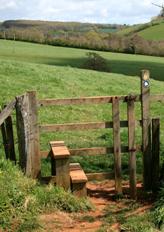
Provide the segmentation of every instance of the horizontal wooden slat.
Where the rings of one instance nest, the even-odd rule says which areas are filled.
[[[6,118],[8,118],[8,116],[10,116],[15,106],[16,100],[15,100],[11,102],[2,110],[2,112],[0,114],[0,127],[2,125]]]
[[[88,179],[88,181],[96,181],[94,180],[98,181],[102,181],[106,179],[114,179],[114,172],[105,172],[101,173],[86,173],[86,175]]]
[[[38,100],[38,106],[47,106],[64,105],[69,105],[86,104],[99,104],[112,103],[112,98],[116,96],[98,96],[96,97],[91,97],[75,98],[57,99],[46,99]],[[122,100],[123,102],[127,102],[127,96],[125,95],[121,96],[117,96],[119,100]],[[135,99],[135,101],[140,101],[140,95],[137,95],[133,96]]]
[[[88,181],[92,181],[96,180],[98,181],[102,181],[106,179],[114,179],[114,172],[104,172],[102,173],[85,173],[88,179]],[[55,184],[56,182],[56,176],[49,176],[47,177],[41,177],[41,182],[47,184]]]
[[[97,97],[91,97],[75,98],[57,99],[44,99],[38,100],[38,105],[39,107],[43,106],[47,106],[64,105],[70,105],[87,104],[99,104],[112,103],[112,98],[116,96],[99,96]],[[164,95],[151,95],[150,97],[151,101],[155,101],[164,102]],[[124,95],[122,96],[117,96],[118,98],[124,102],[127,102],[127,97],[129,97]],[[135,95],[134,97],[136,102],[140,101],[140,95]]]
[[[114,148],[112,147],[95,147],[91,148],[87,148],[73,149],[69,149],[69,151],[72,157],[73,156],[84,156],[89,155],[93,156],[100,155],[109,154],[113,154],[114,150]],[[41,151],[40,154],[41,158],[47,158],[49,154],[49,151]],[[129,152],[128,146],[122,146],[121,149],[121,153],[124,153]],[[137,145],[136,147],[136,151],[141,151],[141,145]]]
[[[151,95],[150,98],[151,102],[164,102],[164,94],[162,95]]]
[[[84,172],[79,163],[71,163],[70,166],[70,174],[71,182],[74,183],[85,183],[87,182],[87,178]]]
[[[41,125],[40,127],[40,131],[43,132],[60,132],[64,131],[79,130],[87,130],[98,129],[113,128],[113,122],[111,121],[107,122],[95,122],[79,123],[75,123],[59,124],[55,124]],[[120,121],[120,126],[121,128],[125,128],[128,127],[128,121]],[[139,120],[137,121],[136,122],[136,126],[141,125],[141,121]]]

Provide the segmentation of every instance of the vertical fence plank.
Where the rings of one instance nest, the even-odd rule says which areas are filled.
[[[150,74],[148,70],[142,70],[141,73],[141,101],[142,121],[142,136],[143,156],[143,180],[144,188],[146,191],[151,190],[152,181],[151,178],[151,163],[152,158],[151,151],[151,127],[150,108]]]
[[[153,119],[152,122],[152,187],[153,191],[155,191],[157,190],[159,186],[159,182],[160,166],[160,120],[159,118],[157,119]]]
[[[4,122],[1,126],[1,130],[3,142],[4,149],[5,153],[6,159],[9,159],[9,155],[8,144],[6,130]]]
[[[41,164],[40,163],[39,139],[39,129],[37,119],[37,107],[36,92],[34,91],[30,91],[32,92],[28,92],[24,95],[19,97],[17,97],[16,106],[17,124],[18,144],[19,151],[20,157],[20,164],[26,175],[34,178],[39,177],[40,173]]]
[[[137,195],[136,180],[136,153],[135,136],[135,106],[133,98],[130,96],[128,99],[127,105],[128,127],[128,135],[129,153],[129,162],[130,180],[130,196],[132,199],[136,199]]]
[[[121,165],[121,149],[120,132],[120,121],[119,104],[119,99],[117,97],[113,97],[112,101],[112,105],[113,123],[113,137],[114,149],[114,153],[115,171],[115,188],[117,193],[120,194],[122,193],[122,182]]]
[[[15,162],[16,164],[16,156],[15,151],[14,140],[13,129],[12,118],[10,115],[5,121],[6,127],[6,131],[8,144],[9,158],[10,160]]]

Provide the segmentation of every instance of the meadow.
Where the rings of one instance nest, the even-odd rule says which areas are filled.
[[[124,95],[140,92],[140,82],[139,75],[141,69],[150,69],[151,73],[151,93],[156,94],[164,92],[163,72],[164,62],[163,58],[155,57],[131,55],[119,54],[115,53],[99,52],[103,57],[107,59],[111,72],[98,72],[90,70],[81,69],[86,57],[87,50],[57,47],[19,42],[7,41],[0,40],[0,73],[1,87],[0,104],[8,102],[17,95],[19,95],[29,90],[36,90],[39,99],[48,98],[82,97],[87,96]],[[51,107],[41,108],[39,111],[39,124],[73,122],[110,121],[112,117],[112,113],[111,104],[100,105]],[[112,130],[106,128],[105,130],[81,131],[77,131],[61,133],[57,133],[41,134],[40,139],[41,145],[41,149],[45,150],[49,149],[49,141],[54,140],[64,140],[69,147],[73,148],[103,146],[107,146],[112,145]],[[103,159],[98,157],[74,157],[75,161],[79,161],[87,172],[102,171],[113,170],[113,156],[104,156]],[[164,119],[163,121],[164,106],[162,109],[160,104],[153,104],[151,109],[152,117],[162,117],[161,127],[164,129]],[[127,145],[127,129],[122,129],[121,132],[122,145]],[[121,119],[126,121],[127,115],[125,102],[121,106]],[[50,175],[50,169],[47,163],[43,162],[43,175]],[[138,160],[138,173],[142,174],[142,158],[140,153]],[[123,166],[128,170],[128,157],[126,153],[123,159]],[[141,130],[137,127],[137,143],[141,143]],[[140,119],[140,105],[136,103],[136,114],[138,119]],[[164,141],[164,130],[162,130],[161,136],[163,142]],[[160,144],[163,148],[164,142]]]

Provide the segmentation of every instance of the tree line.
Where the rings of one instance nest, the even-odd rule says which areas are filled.
[[[92,29],[88,31],[74,31],[72,30],[68,31],[60,29],[55,31],[53,30],[42,30],[38,28],[32,27],[27,27],[23,28],[21,27],[17,28],[12,27],[3,29],[0,30],[0,39],[6,39],[22,41],[38,43],[51,45],[58,46],[62,46],[80,48],[95,50],[98,50],[125,53],[136,54],[150,55],[157,56],[164,56],[164,41],[149,41],[142,38],[137,33],[132,35],[126,36],[122,36],[115,33],[105,33]]]

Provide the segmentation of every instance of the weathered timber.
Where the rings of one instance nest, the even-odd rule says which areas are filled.
[[[112,103],[112,100],[113,96],[102,96],[98,97],[90,97],[78,98],[60,99],[44,99],[38,100],[38,106],[40,107],[47,106],[64,105],[72,105],[89,104],[101,104]],[[162,95],[151,95],[150,98],[151,102],[164,102],[164,95],[160,94]],[[127,97],[129,96],[119,96],[117,97],[121,100],[119,101],[127,102]],[[135,95],[135,99],[134,100],[135,102],[139,102],[140,101],[140,97],[139,95]]]
[[[74,194],[79,197],[83,197],[87,196],[86,182],[88,181],[87,177],[84,172],[79,163],[73,163],[71,164],[70,165],[70,175],[71,183],[71,187],[73,194]]]
[[[145,70],[141,71],[141,102],[142,122],[142,133],[143,153],[143,179],[144,189],[147,191],[151,190],[151,183],[152,185],[151,176],[151,165],[152,161],[151,148],[151,127],[150,108],[150,74],[148,70]]]
[[[10,115],[5,121],[6,129],[6,133],[8,145],[9,158],[10,160],[15,162],[16,164],[16,155],[15,151],[14,138],[13,129],[12,118]]]
[[[114,152],[114,148],[112,147],[93,147],[91,148],[85,148],[73,149],[69,149],[70,155],[73,156],[88,156],[86,155],[93,156],[109,154],[113,154]],[[40,157],[42,158],[46,158],[48,157],[50,152],[48,151],[40,151]],[[129,147],[127,146],[121,146],[121,153],[128,153],[129,151]],[[141,145],[136,145],[136,151],[142,151],[142,149]]]
[[[1,131],[2,135],[3,143],[5,153],[6,159],[9,159],[9,151],[8,147],[9,149],[8,143],[6,131],[5,123],[1,124],[0,128],[1,126]]]
[[[38,100],[38,106],[50,106],[61,105],[65,105],[88,104],[99,104],[112,103],[112,98],[116,96],[98,96],[96,97],[91,97],[77,98],[59,99],[46,99]],[[119,100],[125,102],[127,102],[127,96],[118,96]],[[140,101],[140,96],[138,95],[135,96],[135,101]]]
[[[50,142],[51,152],[50,151],[51,161],[51,165],[52,175],[56,175],[56,185],[62,187],[66,190],[68,190],[70,187],[70,176],[69,171],[70,173],[69,166],[70,162],[69,160],[70,154],[66,146],[64,146],[63,142],[59,141],[55,142]],[[58,147],[57,145],[58,143]]]
[[[108,180],[113,180],[115,176],[115,173],[113,172],[103,172],[101,173],[86,173],[86,175],[88,179],[88,181],[94,181],[94,180],[98,181],[102,181],[107,179]]]
[[[33,92],[28,92],[22,96],[16,98],[16,106],[17,126],[18,142],[19,154],[20,164],[26,175],[35,178],[40,176],[40,172],[41,166],[40,159],[39,138],[39,132],[37,116],[37,109],[36,92],[32,91]]]
[[[132,199],[136,199],[137,195],[136,180],[136,154],[135,137],[135,107],[133,98],[129,97],[129,100],[127,104],[127,108],[128,124],[128,134],[129,152],[129,162],[130,180],[130,195]]]
[[[107,122],[95,122],[79,123],[75,123],[61,124],[57,124],[41,125],[40,128],[40,132],[48,132],[46,133],[53,132],[61,132],[65,131],[80,130],[85,130],[100,129],[113,128],[113,122],[111,121]],[[125,128],[128,127],[128,121],[120,121],[120,126],[121,128]],[[137,120],[139,121],[136,121],[136,125],[141,126],[141,120]]]
[[[114,97],[112,101],[112,107],[113,125],[113,137],[114,153],[114,157],[115,175],[115,188],[117,193],[120,194],[122,193],[122,183],[121,164],[121,149],[120,132],[120,121],[119,104],[119,99],[116,97]]]
[[[0,127],[2,125],[7,117],[10,116],[15,106],[16,102],[15,100],[11,102],[0,112]]]
[[[153,191],[157,191],[159,186],[159,182],[160,168],[160,119],[153,119],[152,122],[152,187]]]

